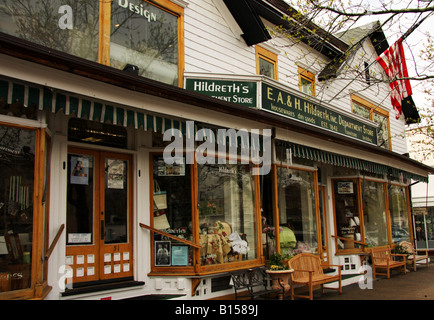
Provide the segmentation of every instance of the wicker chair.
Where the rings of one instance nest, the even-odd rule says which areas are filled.
[[[415,249],[413,245],[410,242],[406,241],[402,241],[402,242],[398,244],[403,247],[409,254],[407,257],[407,262],[411,264],[413,264],[413,270],[416,271],[416,265],[417,261],[425,260],[426,266],[429,267],[429,261],[428,250],[421,250]],[[424,252],[424,254],[422,255],[418,255],[417,253],[419,252]]]
[[[323,293],[324,293],[324,284],[338,281],[338,288],[327,288],[329,289],[338,290],[339,294],[342,294],[341,271],[341,265],[322,265],[319,256],[308,253],[302,253],[297,255],[288,261],[289,267],[290,269],[294,269],[294,271],[291,275],[291,300],[295,297],[307,298],[313,300],[313,287],[320,285]],[[309,295],[294,295],[294,285],[308,286],[309,291]],[[332,267],[338,267],[338,275],[330,275],[324,274],[323,269]]]

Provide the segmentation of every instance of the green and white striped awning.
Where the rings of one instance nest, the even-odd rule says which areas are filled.
[[[160,116],[131,107],[115,105],[66,92],[54,92],[45,87],[34,85],[29,85],[9,80],[0,79],[0,99],[4,99],[7,104],[18,102],[26,107],[35,106],[40,110],[49,110],[54,113],[61,111],[66,115],[73,115],[79,118],[106,123],[127,127],[131,126],[137,129],[141,128],[145,130],[149,130],[162,133],[168,129],[176,128],[186,133],[185,122],[176,119]]]
[[[342,155],[305,146],[288,142],[280,142],[285,148],[289,148],[291,150],[292,156],[299,158],[317,161],[323,163],[367,172],[375,174],[385,175],[391,175],[392,177],[399,178],[401,174],[406,178],[428,183],[428,178],[389,166],[365,160]]]
[[[69,115],[84,119],[128,127],[132,126],[137,129],[149,130],[163,134],[167,129],[179,129],[185,137],[190,138],[193,133],[197,133],[199,129],[204,129],[204,140],[228,146],[247,147],[257,150],[262,148],[262,139],[252,139],[250,134],[246,135],[241,134],[234,139],[230,137],[224,139],[218,135],[218,128],[195,122],[195,126],[192,131],[187,124],[187,120],[164,116],[131,106],[115,105],[99,100],[82,96],[72,93],[50,89],[39,85],[23,83],[18,80],[0,77],[0,107],[2,99],[7,104],[11,104],[17,102],[25,107],[35,107],[39,110],[48,110],[54,113],[62,112],[66,115]]]

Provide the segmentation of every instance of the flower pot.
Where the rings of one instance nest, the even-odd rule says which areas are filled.
[[[272,288],[275,289],[280,289],[284,286],[284,293],[287,294],[290,290],[290,286],[289,282],[290,274],[294,272],[293,268],[288,270],[266,270],[267,274],[269,274],[272,280]],[[279,299],[283,301],[283,295],[279,293]]]

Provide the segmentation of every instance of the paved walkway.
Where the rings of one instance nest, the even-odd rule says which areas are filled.
[[[378,276],[372,282],[372,289],[361,289],[358,283],[343,287],[343,292],[341,296],[335,290],[325,290],[325,294],[321,294],[321,289],[314,296],[314,300],[434,300],[434,262],[428,268],[424,265],[418,266],[416,272],[408,270],[406,276],[401,272],[393,271],[390,280],[383,276]]]

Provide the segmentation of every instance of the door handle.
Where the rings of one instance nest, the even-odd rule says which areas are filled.
[[[106,221],[102,220],[100,222],[100,232],[101,240],[104,240],[105,234],[105,224],[104,222]]]

